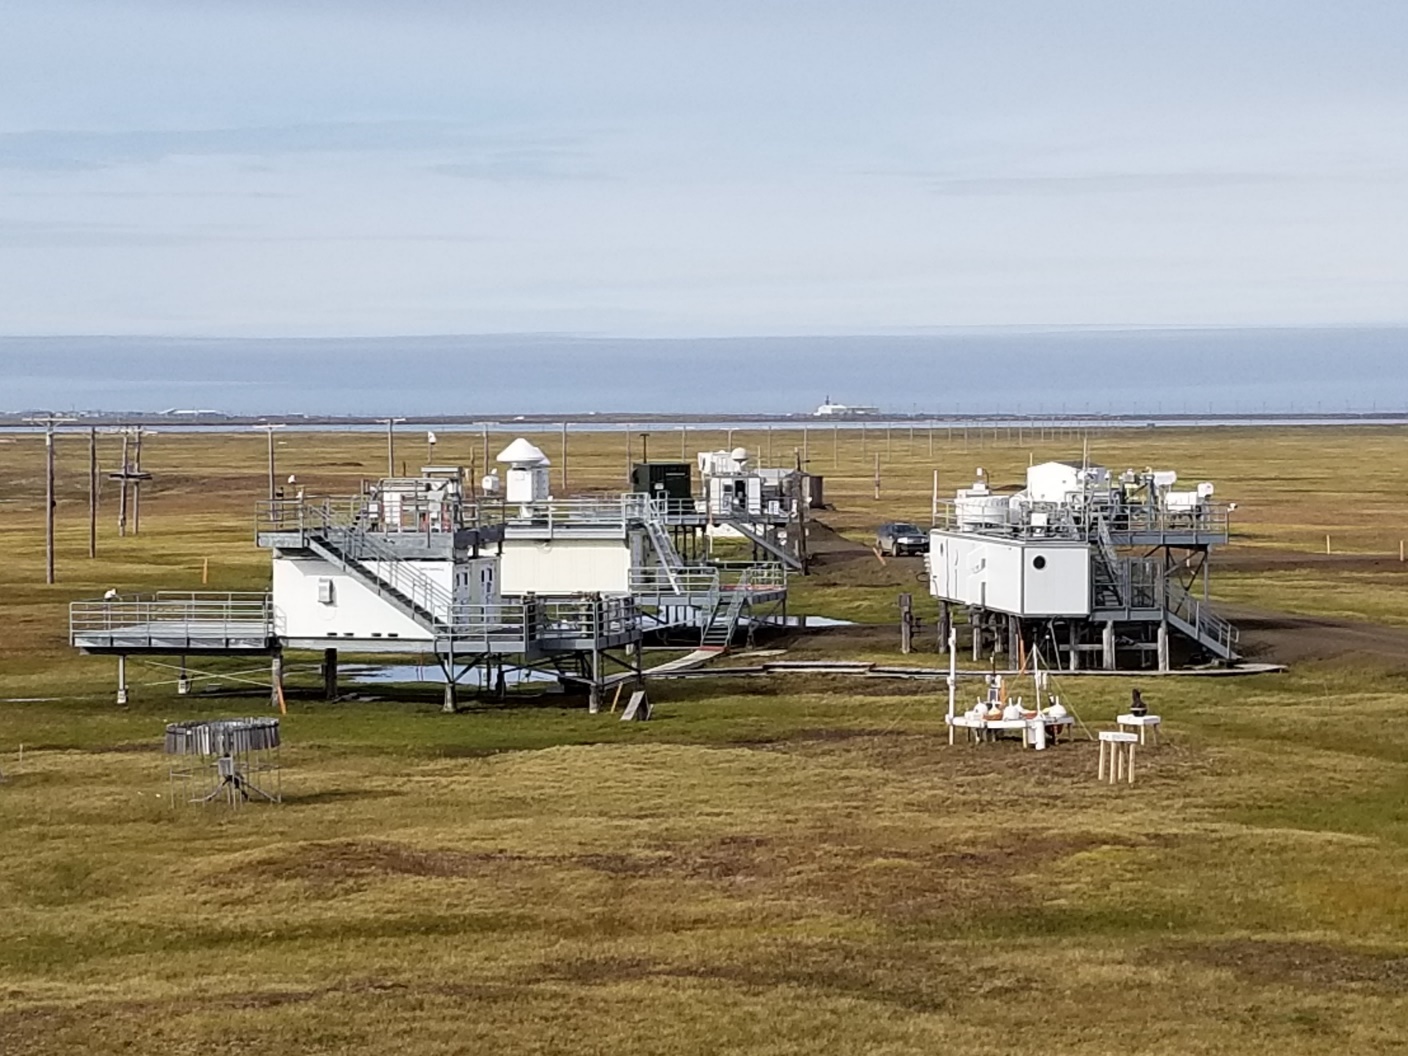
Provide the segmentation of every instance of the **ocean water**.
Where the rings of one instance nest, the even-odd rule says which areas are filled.
[[[811,412],[823,399],[875,406],[885,413],[926,415],[1012,413],[1249,414],[1408,410],[1408,327],[1401,328],[1275,329],[975,330],[898,336],[642,339],[542,335],[321,339],[228,339],[61,337],[0,337],[0,411],[209,409],[238,414],[483,415],[609,412],[770,414]]]

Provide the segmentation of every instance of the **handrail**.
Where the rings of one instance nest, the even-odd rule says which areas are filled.
[[[676,569],[669,569],[660,566],[632,567],[628,579],[628,588],[632,594],[666,594],[685,595],[716,594],[720,588],[720,571],[712,566],[686,566]]]
[[[69,612],[70,641],[116,636],[141,630],[149,637],[181,637],[191,640],[221,640],[256,637],[266,639],[272,636],[274,623],[271,595],[266,593],[232,592],[228,596],[164,593],[113,599],[81,600],[70,603]]]
[[[1161,506],[1129,505],[1094,502],[1087,505],[1049,502],[1028,502],[1009,508],[1005,522],[964,528],[958,518],[959,500],[939,500],[934,511],[933,526],[945,531],[964,530],[981,534],[1028,537],[1087,539],[1102,519],[1111,535],[1187,533],[1227,536],[1230,530],[1230,504],[1204,503],[1188,510],[1173,510]]]
[[[379,541],[368,531],[366,510],[360,500],[327,499],[319,503],[306,500],[264,500],[258,504],[258,523],[261,530],[295,531],[328,544],[346,561],[353,562],[364,570],[380,595],[386,587],[405,598],[419,613],[418,621],[434,631],[436,622],[445,620],[454,600],[451,593],[408,561],[396,550]],[[377,567],[369,567],[367,561],[377,561]]]

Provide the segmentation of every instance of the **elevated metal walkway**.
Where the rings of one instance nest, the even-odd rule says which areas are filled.
[[[163,592],[120,599],[72,602],[69,615],[71,644],[89,654],[122,654],[142,652],[220,655],[267,654],[279,649],[272,603],[269,593],[195,593]]]

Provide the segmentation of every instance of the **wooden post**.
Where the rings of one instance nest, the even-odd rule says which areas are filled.
[[[601,682],[601,655],[599,649],[593,648],[591,655],[591,681],[589,689],[589,714],[596,714],[600,713],[602,687]]]
[[[125,706],[128,702],[128,687],[126,673],[126,654],[119,654],[118,658],[117,679],[117,694],[116,703]]]
[[[209,562],[208,556],[203,558],[202,573],[202,585],[208,584]]]
[[[274,652],[271,657],[271,706],[279,708],[281,712],[285,711],[283,692],[283,664],[281,652]]]
[[[55,583],[54,536],[55,488],[54,473],[54,424],[52,418],[46,421],[45,443],[46,453],[46,583],[51,584]]]
[[[1331,536],[1327,533],[1325,537],[1325,551],[1326,555],[1331,555]]]
[[[833,469],[839,469],[839,424],[833,424]]]
[[[940,615],[938,623],[939,651],[941,656],[949,652],[949,639],[952,626],[952,615],[950,602],[943,600],[940,605]]]
[[[324,696],[327,701],[335,701],[338,697],[338,650],[334,648],[324,649],[324,657],[322,667],[322,673],[324,684]]]
[[[118,520],[119,536],[125,538],[127,521],[129,450],[130,435],[124,431],[122,441],[122,450],[120,488],[120,496]]]
[[[133,470],[136,475],[132,487],[132,523],[134,535],[140,535],[140,502],[142,441],[144,433],[142,427],[138,426],[135,432]]]
[[[901,643],[901,653],[907,655],[912,652],[913,620],[912,595],[908,593],[903,593],[899,595]]]
[[[875,455],[874,468],[874,488],[875,498],[878,502],[881,496],[880,453],[877,451]]]
[[[931,526],[937,525],[938,509],[938,480],[939,476],[937,468],[933,472],[933,477],[931,501]]]
[[[389,417],[386,422],[387,426],[387,438],[388,477],[395,477],[394,434],[394,419]]]
[[[90,426],[89,449],[89,556],[91,560],[97,557],[97,532],[98,474],[96,428]]]
[[[808,427],[804,424],[802,427],[802,463],[805,468],[809,463],[809,444]]]
[[[276,497],[276,473],[274,429],[270,427],[266,429],[267,445],[268,499],[272,502]]]

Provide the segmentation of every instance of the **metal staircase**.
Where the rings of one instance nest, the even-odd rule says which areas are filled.
[[[803,564],[798,556],[786,547],[768,538],[754,529],[745,521],[725,517],[720,521],[734,529],[760,549],[767,553],[793,571],[804,572]]]
[[[673,544],[665,525],[658,512],[652,504],[647,510],[643,521],[646,532],[659,559],[661,569],[673,589],[678,593],[680,585],[680,573],[685,567],[683,560]]]
[[[1126,607],[1129,603],[1129,591],[1125,589],[1126,563],[1121,561],[1114,549],[1111,535],[1105,518],[1097,513],[1095,517],[1097,545],[1092,554],[1092,578],[1093,600],[1095,608],[1118,609]]]
[[[1237,629],[1230,623],[1216,614],[1175,579],[1167,577],[1164,581],[1164,611],[1169,623],[1221,659],[1230,661],[1239,658],[1236,651],[1239,635]]]
[[[304,539],[309,549],[335,566],[356,576],[385,600],[419,625],[437,636],[452,632],[454,600],[445,588],[394,550],[355,524],[329,513],[319,514],[318,507],[309,507],[314,512],[311,527],[306,519],[303,526]]]
[[[704,625],[701,641],[701,648],[724,650],[731,644],[744,608],[749,600],[748,574],[746,571],[732,590],[723,592],[710,612],[708,622]]]
[[[310,535],[307,541],[310,549],[328,562],[356,576],[385,600],[425,629],[439,634],[447,625],[453,601],[443,589],[408,562],[393,554],[385,557],[375,554],[376,547],[364,533],[331,532],[326,535]],[[368,559],[379,561],[377,568],[367,564]]]

